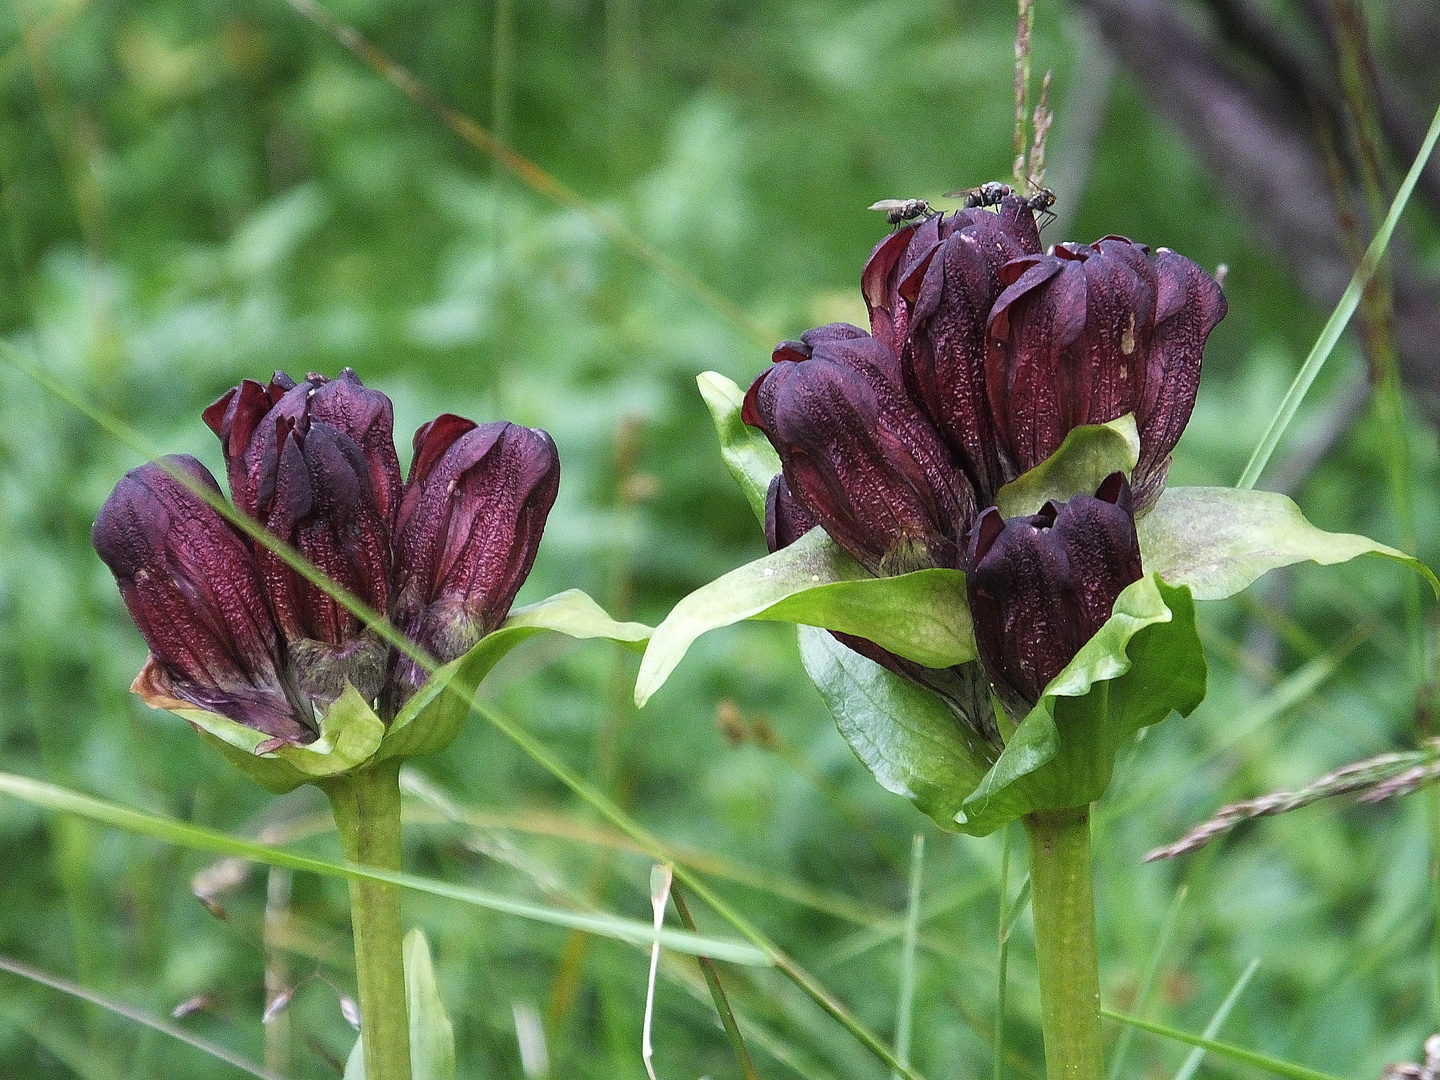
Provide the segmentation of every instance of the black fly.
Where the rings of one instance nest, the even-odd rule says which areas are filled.
[[[929,216],[935,212],[927,201],[922,199],[884,199],[874,203],[867,209],[884,212],[887,223],[894,226],[913,220]]]

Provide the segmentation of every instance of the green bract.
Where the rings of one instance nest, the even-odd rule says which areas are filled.
[[[937,697],[882,668],[819,631],[801,630],[801,658],[848,743],[883,786],[909,799],[943,828],[982,836],[1032,811],[1083,806],[1101,797],[1109,781],[1117,751],[1141,728],[1161,721],[1173,710],[1186,716],[1205,696],[1206,670],[1188,589],[1168,587],[1157,578],[1142,578],[1120,594],[1112,617],[1050,684],[1035,707],[1010,736],[999,760],[992,760],[988,748],[967,746],[959,726]]]
[[[146,701],[183,717],[256,783],[277,794],[392,758],[406,758],[442,750],[458,735],[480,681],[511,649],[540,632],[553,631],[575,638],[606,638],[631,648],[641,648],[652,632],[647,625],[614,621],[581,590],[568,590],[529,606],[515,609],[499,628],[482,638],[469,652],[438,669],[398,713],[388,728],[367,702],[350,685],[320,720],[321,737],[306,746],[285,745],[267,753],[255,754],[270,738],[216,713],[200,710],[171,699]]]
[[[1326,532],[1309,523],[1292,500],[1278,493],[1238,488],[1182,487],[1166,489],[1150,513],[1136,521],[1146,572],[1158,573],[1171,583],[1188,585],[1197,599],[1218,599],[1237,594],[1269,570],[1308,560],[1324,565],[1344,562],[1369,553],[1399,561],[1423,575],[1439,597],[1440,584],[1426,565],[1401,551],[1359,535]]]
[[[793,622],[864,636],[895,653],[930,667],[946,667],[976,658],[962,572],[932,568],[890,578],[876,578],[836,545],[818,526],[790,546],[732,571],[684,598],[657,628],[641,665],[636,688],[636,704],[643,705],[679,663],[693,641],[704,632],[746,619]]]

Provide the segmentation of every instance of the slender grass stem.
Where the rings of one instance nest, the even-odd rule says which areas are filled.
[[[759,1076],[751,1058],[713,961],[707,957],[699,956],[697,958],[718,1013],[746,1080],[759,1080]],[[683,891],[672,882],[671,897],[684,926],[692,932],[699,932],[683,896]]]
[[[914,996],[916,977],[916,957],[924,858],[924,833],[917,833],[913,836],[906,922],[901,955],[900,981],[895,1044],[895,1055],[902,1064],[908,1065],[912,1031]],[[892,1072],[893,1080],[899,1080],[899,1074]]]
[[[1032,893],[1047,1080],[1102,1080],[1104,1072],[1095,910],[1090,858],[1089,806],[1072,809],[1033,813],[1023,819],[1029,841]]]
[[[349,881],[366,1080],[410,1080],[409,1024],[403,963],[403,937],[399,887],[390,883],[354,878]],[[401,868],[401,803],[398,779],[400,762],[394,759],[335,779],[325,784],[347,861],[396,872]]]
[[[994,1080],[1004,1080],[1003,1051],[1005,1043],[1006,994],[1008,977],[1009,905],[1008,901],[1011,842],[1011,831],[1008,825],[1001,831],[1002,853],[999,883],[998,920],[997,993],[994,1023]]]

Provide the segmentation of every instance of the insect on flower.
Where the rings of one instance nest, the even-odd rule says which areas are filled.
[[[884,212],[888,225],[898,226],[905,222],[929,216],[935,213],[928,201],[921,199],[884,199],[873,203],[868,210]]]
[[[1014,194],[1013,188],[1001,182],[992,181],[970,188],[946,193],[945,198],[963,200],[964,209],[984,208],[999,205],[1004,198]]]
[[[1039,218],[1038,226],[1041,230],[1055,219],[1055,215],[1050,209],[1056,201],[1056,196],[1052,190],[1044,187],[1040,187],[1025,200],[1025,205]]]

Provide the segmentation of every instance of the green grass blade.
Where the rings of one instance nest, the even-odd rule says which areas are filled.
[[[40,984],[82,1000],[195,1048],[259,1080],[283,1080],[283,1078],[245,1060],[221,1045],[196,1035],[168,1021],[152,1016],[122,1002],[100,994],[74,983],[5,957],[0,957],[0,970]]]
[[[1102,1008],[1101,1012],[1104,1017],[1177,1042],[1200,1048],[1239,1063],[1252,1066],[1288,1080],[1341,1080],[1341,1078],[1301,1065],[1274,1058],[1252,1051],[1166,1026]]]
[[[1246,987],[1258,968],[1260,961],[1258,957],[1253,959],[1236,982],[1227,996],[1213,1015],[1203,1034],[1205,1039],[1213,1039],[1218,1033]],[[1206,1048],[1196,1047],[1188,1057],[1176,1075],[1174,1080],[1190,1080],[1198,1069],[1206,1054]]]
[[[1188,885],[1182,884],[1177,890],[1164,918],[1150,961],[1143,977],[1135,1005],[1137,1012],[1143,1015],[1147,1011],[1158,982],[1158,977],[1174,930],[1178,923],[1178,916],[1188,891]],[[1107,1080],[1121,1080],[1123,1069],[1133,1038],[1134,1028],[1127,1026],[1122,1030],[1114,1048]]]
[[[622,833],[590,821],[571,820],[562,814],[508,813],[462,805],[453,795],[412,765],[401,769],[400,781],[402,792],[425,805],[407,807],[406,818],[424,821],[444,820],[480,832],[495,830],[541,835],[644,856],[646,851]],[[751,870],[707,851],[666,843],[663,856],[667,862],[684,865],[713,878],[731,881],[768,895],[868,928],[866,932],[887,933],[895,921],[885,910],[862,905],[842,895],[825,893],[774,873]]]
[[[998,914],[997,988],[993,1039],[994,1051],[993,1080],[1003,1080],[1003,1052],[1005,1041],[1006,994],[1008,977],[1008,944],[1011,927],[1008,904],[1009,872],[1011,849],[1011,826],[1007,825],[1000,831],[1002,847],[997,908]]]
[[[757,947],[790,979],[885,1064],[908,1080],[924,1080],[918,1072],[899,1061],[892,1050],[811,974],[772,941],[753,923],[707,886],[700,877],[685,867],[676,865],[674,874],[690,893],[700,898],[741,935]],[[486,702],[475,700],[474,711],[513,742],[538,764],[621,830],[653,857],[663,858],[664,845],[592,785],[570,769],[521,726]]]
[[[519,901],[477,889],[455,885],[418,876],[341,864],[292,853],[174,820],[134,810],[50,784],[7,773],[0,773],[0,792],[54,811],[72,814],[167,843],[244,858],[271,865],[330,876],[351,877],[374,880],[553,925],[564,926],[647,947],[656,939],[655,931],[649,923],[610,915],[594,915]],[[659,936],[665,948],[690,954],[702,954],[726,962],[764,966],[771,962],[761,950],[741,942],[716,939],[667,928]]]
[[[1236,486],[1242,488],[1253,488],[1315,379],[1325,364],[1358,305],[1364,290],[1382,259],[1399,218],[1440,136],[1440,109],[1437,109],[1419,153],[1401,185],[1387,214],[1315,344],[1292,383],[1265,433],[1257,445]]]
[[[914,994],[916,975],[916,950],[918,935],[924,859],[924,834],[917,832],[913,837],[907,910],[901,957],[895,1048],[896,1056],[902,1064],[908,1065],[912,1029]],[[891,1075],[898,1078],[898,1072]]]
[[[734,301],[661,252],[623,224],[502,141],[498,136],[444,102],[433,90],[314,0],[286,0],[289,6],[353,54],[417,104],[435,116],[460,138],[488,155],[537,193],[584,216],[600,232],[628,254],[707,306],[768,350],[779,336],[756,321]]]

